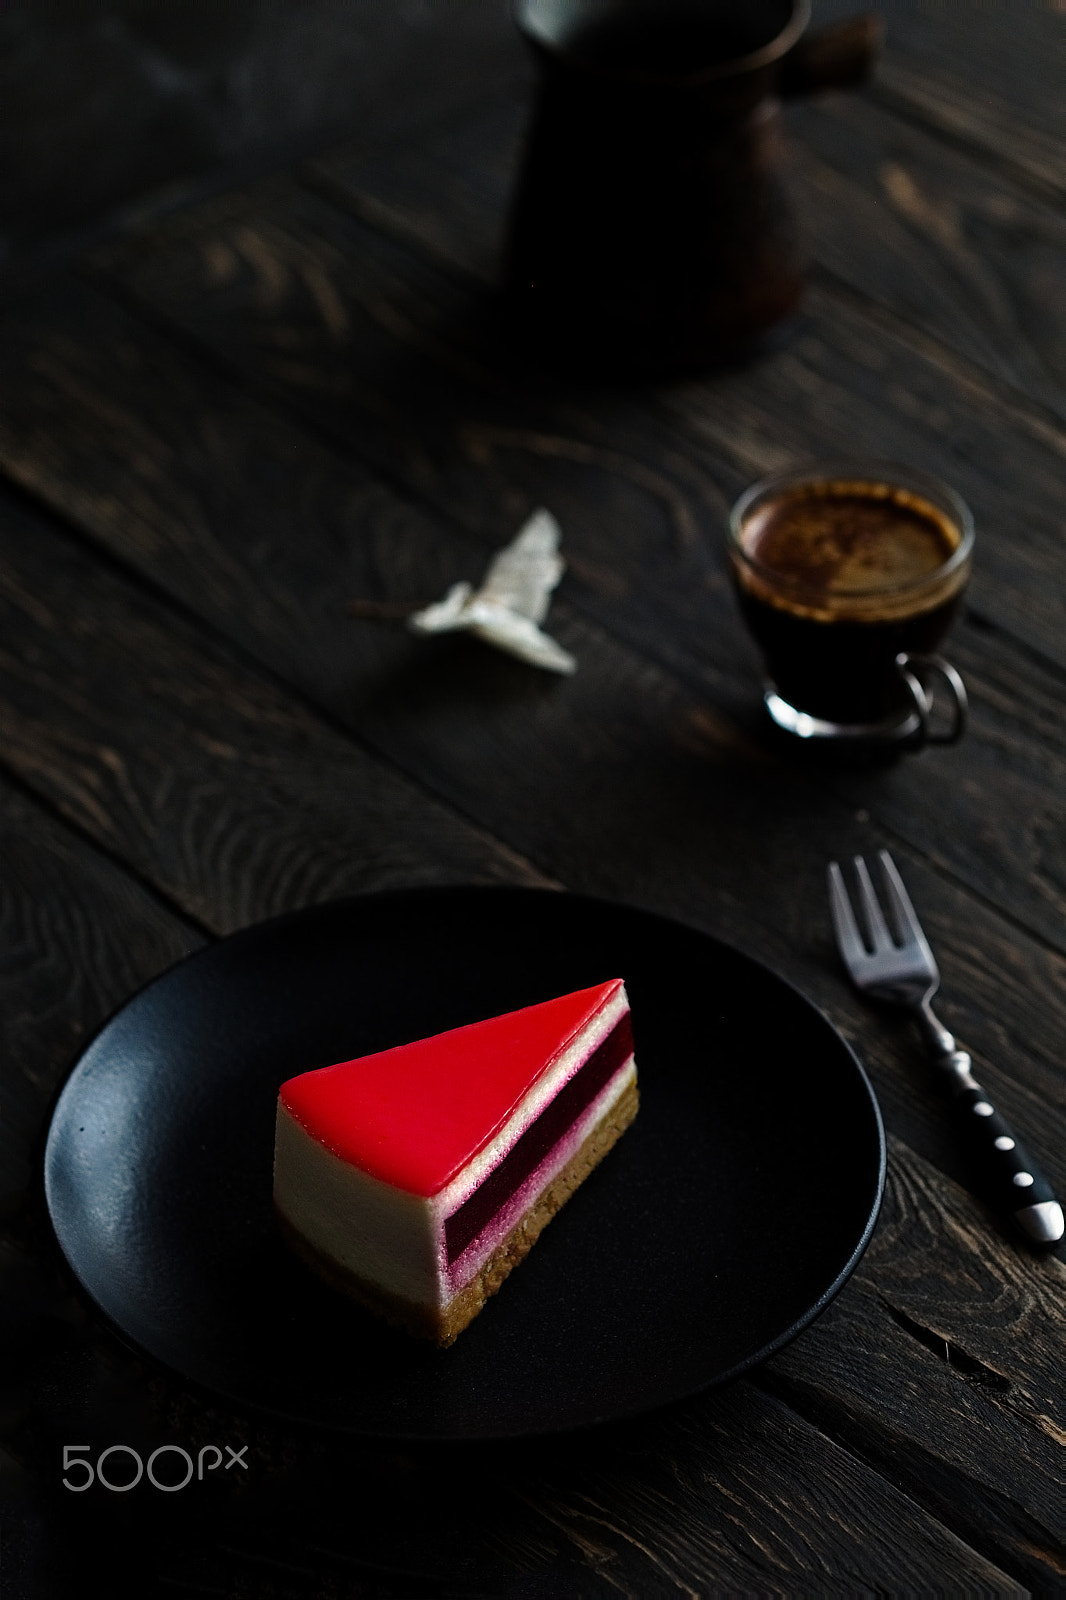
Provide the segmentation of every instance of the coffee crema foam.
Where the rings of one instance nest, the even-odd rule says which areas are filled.
[[[821,621],[889,621],[937,607],[959,591],[966,583],[968,563],[943,571],[962,542],[963,534],[956,522],[926,498],[904,487],[865,480],[828,479],[810,481],[783,490],[753,507],[745,517],[737,540],[744,559],[737,564],[737,580],[752,596],[776,608]]]

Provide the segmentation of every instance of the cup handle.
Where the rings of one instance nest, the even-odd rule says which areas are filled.
[[[952,665],[939,655],[917,655],[904,652],[897,655],[895,664],[912,697],[919,723],[912,747],[919,750],[924,744],[955,744],[965,732],[968,714],[968,697],[962,677]],[[931,718],[934,707],[934,693],[922,682],[921,673],[933,676],[944,685],[951,708],[951,719],[944,731],[931,729]]]
[[[868,12],[805,34],[782,61],[777,91],[782,97],[793,98],[831,88],[856,87],[869,77],[883,43],[885,30],[882,15]]]

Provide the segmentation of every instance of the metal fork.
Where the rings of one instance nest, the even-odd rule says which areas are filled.
[[[1029,1239],[1048,1245],[1064,1237],[1064,1214],[1046,1178],[971,1074],[971,1058],[933,1013],[931,1002],[941,983],[938,967],[898,872],[887,850],[879,852],[887,905],[895,930],[891,932],[863,857],[853,858],[866,936],[860,931],[840,866],[834,860],[828,867],[830,908],[838,950],[854,985],[869,998],[909,1008],[918,1022],[926,1050],[952,1096],[956,1120],[988,1198],[1008,1212]]]

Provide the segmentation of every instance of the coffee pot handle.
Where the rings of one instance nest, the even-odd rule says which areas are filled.
[[[876,13],[864,13],[805,34],[782,60],[777,91],[784,97],[792,98],[817,92],[823,89],[853,87],[867,80],[883,44],[885,30],[883,17]]]

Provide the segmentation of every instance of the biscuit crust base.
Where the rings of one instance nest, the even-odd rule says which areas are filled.
[[[419,1338],[430,1340],[445,1349],[482,1309],[517,1264],[525,1257],[547,1224],[614,1145],[636,1115],[639,1102],[635,1078],[592,1129],[566,1166],[555,1176],[471,1280],[442,1308],[427,1307],[388,1293],[345,1268],[318,1250],[279,1213],[275,1213],[287,1243],[325,1280],[370,1311]]]

